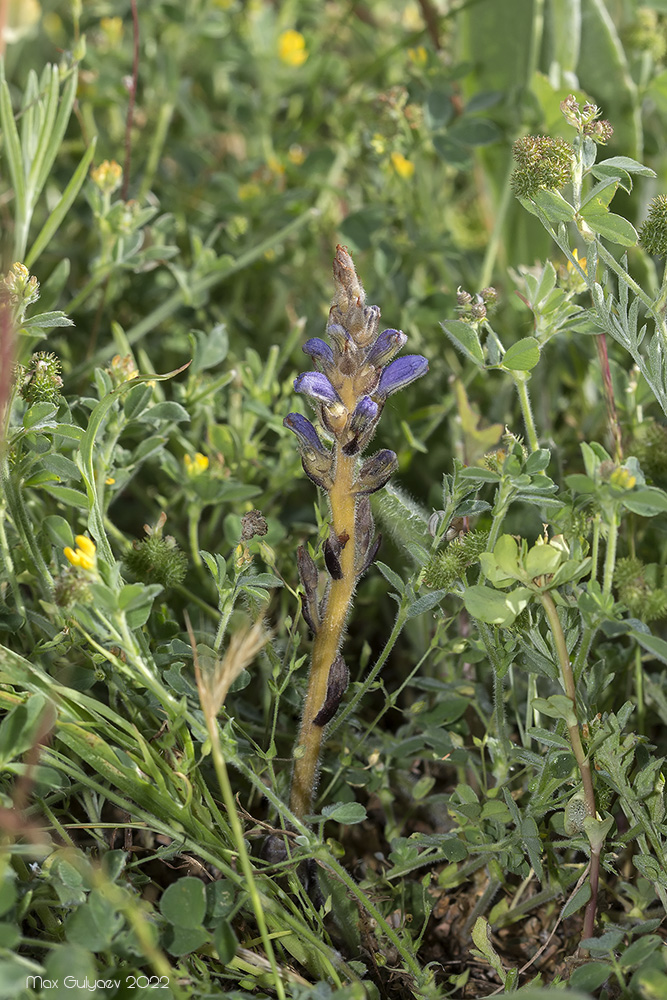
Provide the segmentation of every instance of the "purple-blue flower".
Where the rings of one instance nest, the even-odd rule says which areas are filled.
[[[283,424],[289,429],[294,432],[303,448],[317,452],[324,453],[326,450],[321,441],[313,424],[305,417],[298,413],[290,413],[283,419]]]
[[[316,371],[303,373],[296,378],[294,382],[294,387],[297,392],[301,392],[320,402],[327,404],[341,403],[339,396],[329,380],[324,374]]]
[[[387,329],[380,333],[375,342],[369,350],[366,359],[366,363],[376,367],[380,367],[388,363],[394,356],[407,342],[407,336],[401,331],[393,329]]]
[[[429,367],[427,359],[419,355],[406,355],[391,362],[382,372],[378,386],[373,394],[382,398],[402,389],[425,374]]]
[[[350,430],[356,435],[362,433],[377,417],[379,410],[379,406],[368,396],[363,396],[357,404],[352,414],[350,422]]]
[[[325,341],[320,338],[311,338],[305,342],[302,348],[303,352],[311,357],[315,363],[319,362],[325,371],[334,366],[334,357],[332,349]]]

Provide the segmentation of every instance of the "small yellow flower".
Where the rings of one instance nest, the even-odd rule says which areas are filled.
[[[112,193],[121,185],[123,171],[121,166],[114,160],[110,161],[106,160],[91,171],[91,178],[98,188],[104,193]]]
[[[78,567],[90,572],[95,571],[96,565],[96,547],[93,541],[86,536],[78,535],[75,539],[77,547],[75,550],[68,546],[64,548],[64,554],[67,559],[73,566]]]
[[[114,17],[103,17],[100,21],[100,28],[105,38],[106,44],[110,47],[115,47],[121,42],[123,34],[123,22],[121,17],[116,16]]]
[[[392,152],[390,156],[391,162],[394,169],[399,176],[404,179],[409,179],[414,175],[415,169],[414,164],[399,152]]]
[[[417,66],[421,66],[425,65],[428,59],[428,54],[426,48],[421,45],[417,47],[408,49],[408,55],[412,63]]]
[[[261,188],[259,184],[251,181],[239,186],[238,191],[238,196],[241,201],[246,201],[254,199],[261,194]]]
[[[575,247],[572,252],[572,255],[579,265],[584,272],[587,273],[586,267],[587,261],[586,257],[579,258],[577,249]],[[578,274],[570,260],[567,263],[567,268],[568,272]]]
[[[267,166],[271,173],[277,176],[282,176],[285,172],[285,168],[283,164],[279,161],[277,157],[272,155],[267,158]]]
[[[110,377],[114,386],[118,386],[124,382],[137,378],[139,373],[134,360],[131,355],[122,356],[117,353],[112,359],[106,370]]]
[[[627,468],[621,467],[617,467],[612,473],[609,480],[611,486],[619,490],[631,491],[636,485],[636,478]]]
[[[291,67],[299,67],[304,64],[308,57],[305,40],[304,36],[298,31],[291,29],[281,33],[278,40],[278,51],[280,60]]]
[[[292,164],[298,166],[302,165],[305,160],[306,156],[305,152],[299,144],[292,144],[288,151],[288,158]]]
[[[377,155],[383,155],[386,151],[386,141],[384,136],[379,133],[375,133],[370,140],[371,147]]]
[[[107,485],[111,485],[115,484],[116,481],[114,477],[108,476],[105,480],[105,484]]]
[[[198,451],[193,458],[189,454],[185,454],[184,458],[184,462],[186,469],[188,475],[194,478],[207,470],[209,466],[209,458]]]

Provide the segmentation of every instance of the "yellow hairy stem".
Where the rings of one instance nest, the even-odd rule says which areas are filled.
[[[337,442],[335,454],[335,473],[333,485],[329,493],[333,530],[343,546],[339,556],[343,578],[331,581],[327,604],[314,641],[308,688],[295,757],[290,804],[292,812],[301,819],[312,810],[321,745],[326,726],[317,725],[313,721],[325,702],[330,669],[339,649],[355,588],[355,526],[356,496],[352,493],[357,458],[343,454],[341,445]],[[352,404],[353,388],[348,381],[341,394],[344,404]]]

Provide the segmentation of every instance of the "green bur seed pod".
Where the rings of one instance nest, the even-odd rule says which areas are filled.
[[[40,402],[56,403],[60,398],[63,382],[60,376],[61,365],[56,355],[48,352],[38,352],[33,354],[25,368],[20,371],[20,395],[30,405]]]
[[[649,254],[667,260],[667,196],[661,195],[652,200],[649,205],[648,217],[640,229],[639,242],[643,249]]]
[[[132,549],[125,558],[126,566],[139,581],[146,583],[158,583],[166,589],[181,583],[187,574],[188,561],[187,556],[178,547],[172,536],[161,536],[155,532],[140,542],[135,542]]]
[[[586,804],[583,789],[573,795],[566,805],[564,819],[564,829],[567,836],[572,837],[584,831],[584,822],[590,814]]]
[[[511,182],[516,197],[527,197],[534,194],[540,189],[556,190],[566,185],[572,179],[573,149],[564,139],[545,136],[525,136],[516,140],[513,145],[513,153],[517,166],[512,175]]]

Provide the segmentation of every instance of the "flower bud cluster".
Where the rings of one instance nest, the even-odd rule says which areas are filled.
[[[336,458],[341,454],[347,457],[360,455],[372,439],[388,396],[402,389],[426,373],[429,362],[419,355],[394,356],[406,345],[407,337],[396,329],[379,330],[380,310],[377,306],[368,306],[351,258],[345,247],[338,246],[334,263],[335,294],[327,327],[328,341],[311,337],[302,349],[312,360],[314,368],[299,375],[294,383],[296,391],[305,394],[314,405],[321,425],[335,443],[334,449],[324,445],[313,423],[298,413],[289,413],[283,422],[298,438],[304,471],[321,488],[330,492],[336,475]],[[358,495],[369,494],[383,487],[398,464],[393,451],[382,450],[364,462],[357,472],[353,490]]]
[[[488,313],[495,305],[497,301],[497,292],[495,288],[489,287],[474,295],[459,287],[457,291],[457,307],[462,321],[474,323],[485,319]]]
[[[10,310],[15,324],[19,325],[23,322],[28,307],[39,299],[39,282],[35,276],[31,276],[26,266],[20,262],[15,262],[7,273],[0,281],[0,304],[7,304]]]
[[[590,137],[597,143],[603,145],[607,143],[613,134],[613,128],[608,120],[599,120],[602,111],[595,105],[588,102],[580,106],[574,95],[569,95],[560,105],[561,111],[567,122],[581,134]]]
[[[558,189],[566,185],[572,178],[573,160],[573,149],[564,139],[545,136],[529,136],[518,138],[513,145],[513,154],[517,165],[512,175],[511,182],[516,197],[527,197],[533,195],[540,189]]]

